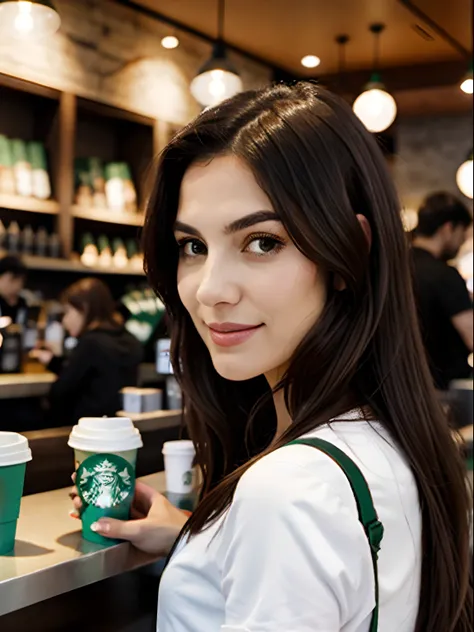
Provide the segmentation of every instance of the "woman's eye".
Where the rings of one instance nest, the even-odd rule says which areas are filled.
[[[274,238],[267,236],[253,238],[246,248],[246,251],[250,252],[250,253],[262,256],[263,255],[276,253],[282,248],[283,244],[278,240]]]
[[[206,248],[204,244],[200,241],[196,239],[188,239],[177,243],[179,247],[181,255],[188,257],[194,257],[206,254]]]

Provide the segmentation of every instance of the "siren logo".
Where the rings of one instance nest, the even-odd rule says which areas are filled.
[[[132,467],[125,459],[112,455],[94,455],[82,463],[78,471],[77,483],[80,495],[87,504],[102,508],[109,508],[117,506],[127,499],[134,492],[134,473]]]

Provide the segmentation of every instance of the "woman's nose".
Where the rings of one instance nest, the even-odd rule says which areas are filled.
[[[197,292],[197,299],[203,306],[212,307],[220,303],[235,304],[239,302],[241,293],[240,284],[238,281],[236,266],[230,262],[226,262],[208,257],[208,258],[201,271],[201,276]]]

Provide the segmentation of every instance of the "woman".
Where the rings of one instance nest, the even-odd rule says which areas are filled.
[[[50,407],[49,422],[55,426],[74,425],[80,417],[114,416],[121,407],[120,391],[123,387],[136,385],[138,369],[142,354],[141,344],[124,329],[115,311],[115,304],[109,288],[100,280],[92,278],[85,278],[70,286],[63,295],[64,310],[63,325],[71,337],[78,338],[78,343],[66,361],[59,357],[55,357],[50,350],[40,350],[35,352],[36,357],[58,375],[57,381],[52,385],[49,397]]]
[[[182,528],[159,587],[158,632],[373,631],[377,588],[370,546],[360,522],[353,491],[339,465],[324,453],[303,445],[286,445],[301,436],[324,439],[350,457],[364,475],[385,531],[377,563],[380,632],[468,632],[470,595],[468,583],[468,501],[462,464],[432,387],[416,321],[399,204],[378,145],[342,100],[309,83],[241,94],[215,108],[207,110],[173,139],[163,153],[144,231],[148,278],[167,306],[171,320],[173,366],[184,393],[186,419],[205,481],[197,509],[188,521],[160,495],[139,484],[136,495],[137,513],[142,519],[122,523],[105,519],[94,525],[99,533],[127,539],[145,551],[168,551]]]

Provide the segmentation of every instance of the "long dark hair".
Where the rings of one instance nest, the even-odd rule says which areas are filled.
[[[355,404],[368,406],[402,448],[417,480],[423,521],[422,584],[416,632],[469,632],[470,620],[468,495],[463,464],[433,388],[419,334],[413,298],[406,240],[400,217],[400,206],[379,147],[345,102],[324,90],[306,82],[290,87],[282,85],[239,95],[203,113],[172,140],[161,155],[154,192],[148,209],[144,237],[145,262],[149,280],[168,308],[171,325],[173,367],[184,393],[186,421],[205,480],[199,504],[183,533],[196,534],[228,508],[240,477],[257,458],[318,427]],[[226,381],[213,368],[210,355],[179,298],[177,290],[178,249],[173,234],[182,178],[191,163],[225,154],[233,154],[247,163],[300,252],[324,270],[328,279],[327,301],[322,314],[298,347],[280,385],[293,421],[291,427],[270,446],[275,430],[275,413],[269,387],[263,377],[241,382]],[[370,252],[355,214],[363,214],[370,223],[373,237]],[[347,289],[339,291],[334,280],[342,278]]]
[[[61,298],[62,302],[72,306],[84,315],[84,325],[82,333],[90,329],[91,325],[112,329],[120,326],[120,317],[117,313],[115,303],[111,292],[107,285],[100,280],[92,277],[79,280],[65,290]]]

